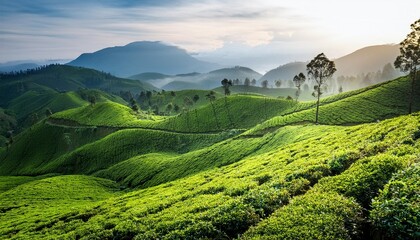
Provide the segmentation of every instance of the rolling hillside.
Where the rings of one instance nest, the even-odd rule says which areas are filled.
[[[0,146],[4,145],[6,133],[8,131],[20,132],[45,117],[46,112],[54,113],[68,109],[88,105],[92,97],[97,103],[111,101],[126,105],[126,101],[117,95],[122,91],[144,91],[157,89],[146,83],[141,83],[137,81],[117,78],[113,76],[93,70],[60,65],[51,65],[18,73],[0,75],[0,107],[4,109],[9,113],[7,119],[3,114],[1,118],[5,121],[0,127],[1,140]],[[10,115],[16,123],[11,125],[5,123],[10,121]]]
[[[292,126],[279,130],[269,137],[241,140],[247,147],[231,140],[221,145],[216,145],[209,160],[205,160],[206,154],[187,160],[194,152],[183,155],[175,162],[172,155],[164,156],[163,160],[157,161],[162,156],[148,155],[129,160],[111,168],[109,172],[100,174],[117,176],[128,170],[126,182],[141,183],[145,186],[165,183],[154,187],[118,193],[118,197],[111,198],[115,187],[103,180],[70,176],[47,178],[24,183],[1,193],[3,214],[0,218],[3,227],[0,234],[11,238],[32,237],[111,238],[133,238],[150,239],[158,237],[173,238],[199,237],[222,238],[239,237],[244,239],[265,237],[301,239],[315,235],[325,239],[356,238],[370,234],[362,226],[369,216],[369,212],[363,213],[362,209],[368,207],[371,201],[391,178],[393,174],[410,166],[415,162],[419,147],[418,135],[420,118],[418,114],[375,123],[350,127],[320,126]],[[39,197],[44,205],[42,213],[30,209],[39,209],[39,201],[24,202],[32,193]],[[238,149],[238,158],[231,162],[222,156],[228,151],[232,154],[233,145]],[[185,169],[201,169],[208,170],[174,181],[170,180],[186,175]],[[147,171],[139,175],[145,180],[136,180],[135,169]],[[59,192],[44,189],[66,189],[65,199]],[[67,192],[66,184],[70,183],[74,192]],[[159,171],[150,178],[144,175]],[[249,149],[249,140],[251,141],[255,149]],[[89,186],[73,187],[79,184],[89,184]],[[17,199],[22,205],[14,205]],[[264,142],[270,146],[263,149]],[[297,134],[305,137],[292,137]],[[250,152],[244,155],[244,149]],[[180,165],[183,158],[186,163]],[[56,215],[51,215],[54,208]],[[60,195],[60,200],[54,197]]]
[[[367,88],[323,98],[320,109],[320,125],[314,125],[314,102],[299,102],[256,95],[235,94],[225,98],[220,96],[212,103],[202,102],[190,110],[174,116],[155,116],[142,112],[137,113],[118,103],[109,101],[58,112],[17,136],[9,149],[0,147],[0,221],[3,227],[0,231],[0,236],[13,239],[28,238],[171,239],[200,238],[223,239],[311,239],[367,239],[388,234],[405,239],[415,238],[419,223],[411,214],[405,216],[410,222],[395,217],[410,211],[419,213],[415,198],[411,197],[419,188],[417,178],[420,143],[420,102],[415,100],[414,114],[406,116],[409,79],[402,77],[394,80]],[[195,92],[185,91],[175,93],[165,92],[160,96],[167,101],[178,101]],[[405,190],[396,195],[390,194],[391,187],[401,183]],[[391,198],[405,203],[398,208],[392,205]],[[392,226],[383,226],[383,220],[393,221]],[[394,212],[390,214],[383,204],[389,204]],[[416,86],[416,99],[420,98],[420,86]],[[413,232],[401,229],[401,223]],[[71,174],[63,177],[56,174]]]
[[[90,69],[61,65],[51,65],[35,70],[31,70],[21,74],[11,74],[1,75],[0,86],[0,102],[1,106],[7,105],[11,100],[19,96],[29,90],[51,90],[60,92],[75,91],[81,88],[96,89],[111,93],[118,93],[121,91],[127,91],[138,92],[148,90],[155,90],[157,89],[146,83],[119,78],[113,76],[105,73]]]

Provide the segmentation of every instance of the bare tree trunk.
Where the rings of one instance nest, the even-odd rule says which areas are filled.
[[[414,69],[413,73],[411,75],[411,90],[410,94],[409,109],[409,114],[413,113],[412,112],[412,107],[414,99],[414,94],[415,88],[414,90],[415,85],[416,75],[416,69]]]

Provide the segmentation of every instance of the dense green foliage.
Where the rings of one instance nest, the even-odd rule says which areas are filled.
[[[361,212],[364,202],[359,200],[362,192],[372,192],[372,198],[394,173],[413,162],[419,152],[419,143],[414,134],[420,129],[420,115],[402,117],[377,123],[348,127],[310,126],[292,126],[260,138],[238,138],[211,146],[212,150],[203,149],[179,155],[168,154],[164,155],[149,154],[124,161],[110,168],[107,174],[128,175],[127,179],[120,179],[124,184],[139,182],[136,178],[136,168],[154,178],[159,174],[149,174],[166,163],[174,162],[164,175],[182,173],[190,169],[197,169],[211,161],[226,161],[220,157],[229,152],[230,157],[236,153],[231,149],[244,139],[244,144],[260,146],[249,150],[250,154],[216,168],[208,168],[189,177],[173,181],[170,176],[165,184],[133,191],[101,203],[99,207],[82,207],[75,204],[71,213],[61,205],[57,216],[49,219],[49,224],[26,221],[16,215],[15,223],[10,223],[2,218],[12,215],[8,212],[0,218],[6,229],[13,225],[18,231],[14,237],[35,236],[82,238],[112,238],[135,237],[139,239],[168,238],[232,238],[244,233],[243,238],[299,238],[316,236],[325,239],[347,239],[362,235],[361,225],[366,217]],[[206,151],[207,153],[187,160],[192,153]],[[205,159],[207,154],[220,154],[219,157]],[[17,214],[25,209],[15,208],[12,213]],[[245,145],[238,145],[239,156]],[[56,207],[54,201],[49,201],[47,206]],[[87,216],[84,221],[74,215]],[[49,210],[38,218],[49,216]],[[314,128],[319,134],[310,135]],[[37,207],[36,202],[27,207]],[[182,158],[189,164],[183,165]],[[271,141],[284,144],[270,144]],[[313,184],[314,188],[305,194]]]
[[[370,216],[373,222],[374,226],[378,228],[387,237],[399,239],[415,239],[420,237],[420,207],[419,203],[420,185],[420,164],[417,162],[408,168],[400,172],[394,176],[380,193],[378,197],[373,200],[373,209]]]
[[[236,95],[219,98],[211,103],[203,96],[203,102],[177,116],[156,116],[134,111],[128,107],[108,100],[56,113],[15,137],[14,143],[8,148],[0,148],[0,231],[0,239],[42,238],[59,239],[319,239],[369,239],[382,234],[387,237],[401,239],[418,236],[418,161],[420,153],[420,114],[405,115],[407,78],[402,78],[376,86],[321,99],[320,122],[327,125],[313,125],[314,102],[297,102],[252,95]],[[165,101],[176,101],[172,93]],[[192,94],[187,92],[179,98]],[[84,174],[80,175],[61,175],[57,174]]]

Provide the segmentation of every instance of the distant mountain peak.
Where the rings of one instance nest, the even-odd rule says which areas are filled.
[[[188,72],[207,72],[212,70],[218,68],[218,65],[198,60],[187,53],[187,51],[181,48],[158,41],[135,41],[124,46],[120,46],[105,48],[92,53],[86,53],[82,54],[76,59],[68,63],[68,65],[91,68],[110,73],[117,76],[123,77],[135,75],[144,72],[157,72],[165,74],[172,75]]]

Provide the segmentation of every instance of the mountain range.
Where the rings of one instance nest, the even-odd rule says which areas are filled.
[[[173,76],[162,75],[155,73],[150,73],[142,74],[130,77],[131,79],[135,79],[147,82],[157,87],[167,90],[199,89],[212,89],[220,86],[221,80],[225,78],[235,80],[233,79],[237,79],[243,82],[245,78],[249,78],[250,80],[255,79],[257,80],[261,78],[261,74],[249,68],[237,66],[230,68],[224,68],[209,72],[210,73],[199,73],[181,74]]]
[[[74,60],[68,63],[68,65],[90,68],[110,73],[117,76],[122,77],[130,76],[144,72],[159,72],[165,74],[177,74],[189,72],[207,72],[218,68],[218,65],[198,60],[194,58],[184,50],[175,46],[167,45],[160,42],[140,41],[128,44],[124,46],[119,46],[107,48],[91,53],[84,53]]]
[[[399,53],[399,45],[376,45],[374,46],[370,46],[357,50],[354,52],[334,60],[337,70],[334,76],[354,76],[363,73],[376,72],[382,69],[386,64],[394,62]],[[272,81],[279,80],[291,80],[297,73],[301,72],[306,73],[306,66],[307,62],[293,62],[278,67],[267,72],[261,79]]]
[[[95,69],[118,76],[122,76],[141,81],[146,81],[154,86],[168,90],[195,89],[211,89],[219,86],[222,79],[226,78],[234,80],[239,79],[242,83],[245,78],[254,79],[258,81],[268,80],[272,86],[276,80],[283,80],[282,87],[291,87],[293,76],[300,72],[306,73],[306,62],[293,62],[282,65],[269,71],[263,75],[247,67],[227,67],[223,68],[219,65],[198,60],[181,48],[159,42],[141,41],[121,46],[107,48],[91,53],[85,53],[67,64],[69,65]],[[339,85],[343,85],[348,89],[354,89],[390,79],[399,75],[395,70],[391,68],[392,76],[383,78],[378,71],[383,70],[386,64],[392,64],[399,52],[399,45],[376,45],[363,48],[337,59],[333,59],[336,65],[337,71],[333,76],[342,78],[340,83],[334,83],[336,91]],[[16,65],[6,64],[0,65],[0,71],[7,72],[37,67],[37,64],[20,62]],[[346,75],[349,79],[345,79]]]

